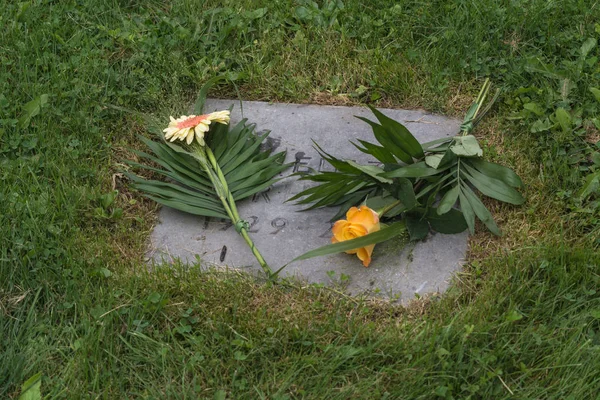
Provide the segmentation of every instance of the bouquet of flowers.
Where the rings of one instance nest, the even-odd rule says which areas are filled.
[[[339,207],[332,230],[332,244],[306,253],[293,261],[340,252],[356,254],[365,267],[369,266],[375,244],[392,238],[408,231],[411,241],[425,238],[430,230],[448,234],[461,232],[468,228],[473,235],[476,217],[492,232],[497,235],[501,233],[490,212],[479,198],[480,194],[514,205],[521,205],[525,200],[517,190],[522,184],[520,179],[511,169],[483,160],[483,151],[472,132],[474,128],[491,107],[499,95],[498,90],[487,105],[483,108],[491,84],[486,80],[477,98],[468,111],[457,135],[422,144],[401,124],[372,107],[377,122],[357,117],[370,125],[377,143],[359,140],[352,144],[360,151],[370,155],[379,161],[379,166],[359,164],[349,160],[338,159],[315,144],[317,150],[325,160],[335,168],[335,172],[323,172],[312,175],[302,175],[300,179],[314,182],[318,184],[290,198],[300,204],[312,204],[308,209],[330,206]]]
[[[358,117],[370,125],[377,143],[360,140],[354,144],[357,149],[377,159],[381,165],[362,165],[353,161],[338,159],[315,144],[317,151],[336,170],[299,177],[318,184],[290,198],[301,204],[310,204],[309,209],[330,206],[339,207],[332,230],[331,244],[304,254],[292,261],[339,252],[354,254],[368,267],[376,244],[407,232],[412,240],[424,239],[431,230],[443,233],[458,233],[468,229],[474,234],[476,217],[494,234],[501,234],[491,214],[479,198],[479,193],[517,206],[525,201],[517,190],[523,183],[511,169],[484,160],[482,149],[471,132],[497,98],[498,94],[483,108],[490,86],[487,79],[479,95],[468,111],[457,136],[420,144],[405,126],[370,107],[378,122]],[[203,216],[229,219],[243,238],[268,277],[274,278],[285,266],[273,272],[248,234],[249,224],[238,213],[236,202],[265,190],[280,179],[275,177],[291,165],[284,163],[286,153],[271,154],[271,150],[261,150],[260,146],[269,134],[254,135],[254,125],[244,120],[229,128],[230,110],[224,110],[206,114],[202,113],[208,89],[223,77],[218,77],[208,82],[201,90],[192,115],[183,115],[176,119],[172,117],[166,128],[150,119],[149,130],[158,137],[157,141],[141,137],[151,152],[134,151],[143,162],[128,161],[129,166],[150,171],[167,179],[163,181],[144,178],[126,171],[134,187],[157,202],[182,211]]]
[[[129,166],[151,171],[167,179],[163,181],[147,179],[126,171],[133,187],[159,203],[192,214],[231,220],[238,234],[242,236],[267,276],[271,276],[273,272],[248,234],[249,223],[240,217],[235,202],[249,197],[264,190],[279,180],[276,176],[291,165],[284,164],[285,152],[271,154],[271,150],[261,150],[260,145],[268,136],[269,132],[259,136],[254,134],[255,126],[244,119],[233,127],[229,128],[230,110],[224,110],[206,114],[202,113],[208,89],[222,77],[218,77],[208,82],[201,90],[192,115],[184,115],[176,119],[172,117],[167,127],[163,129],[158,122],[149,119],[148,130],[157,136],[158,142],[140,136],[152,154],[135,150],[136,154],[144,163],[128,161]]]

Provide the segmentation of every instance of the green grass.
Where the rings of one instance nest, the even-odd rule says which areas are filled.
[[[576,196],[586,176],[596,168],[591,162],[599,107],[588,88],[600,86],[597,46],[583,58],[580,49],[587,39],[600,37],[600,6],[586,1],[349,1],[342,2],[274,1],[68,1],[35,0],[21,3],[0,0],[0,233],[0,398],[18,398],[21,383],[41,371],[43,398],[437,398],[594,398],[600,390],[600,371],[599,214],[596,194],[583,201]],[[482,233],[474,237],[469,263],[447,295],[406,308],[340,296],[320,288],[296,289],[263,284],[243,276],[164,266],[148,272],[143,259],[145,241],[154,221],[155,205],[128,190],[118,171],[143,128],[139,121],[106,105],[116,105],[165,117],[187,108],[204,81],[219,73],[234,72],[243,98],[279,101],[350,103],[419,107],[454,115],[463,113],[485,75],[507,89],[498,110],[478,131],[491,158],[517,168],[527,185],[525,207],[491,206],[507,235],[499,240]],[[48,104],[27,124],[24,105],[47,93]],[[538,127],[555,120],[559,108],[567,110],[572,119],[569,126]],[[235,96],[233,86],[220,86],[212,95]],[[107,196],[114,188],[120,191],[114,203]]]

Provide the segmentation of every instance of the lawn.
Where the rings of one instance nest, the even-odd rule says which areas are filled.
[[[478,399],[595,399],[600,391],[600,145],[600,3],[585,0],[426,0],[422,1],[192,0],[34,0],[22,2],[0,0],[0,303],[0,398],[19,398],[23,381],[40,372],[43,399],[118,398],[297,399],[301,398]],[[471,239],[468,263],[445,295],[416,301],[406,307],[345,296],[316,287],[295,288],[262,282],[234,273],[200,272],[197,268],[163,265],[149,271],[144,260],[146,242],[159,208],[130,188],[120,171],[145,132],[143,123],[133,114],[119,111],[119,107],[167,118],[188,108],[203,83],[218,74],[230,74],[236,83],[217,86],[210,95],[258,100],[328,104],[370,104],[380,107],[419,108],[454,116],[463,115],[486,76],[504,91],[494,111],[475,132],[491,159],[515,169],[524,180],[527,202],[521,208],[486,202],[505,234],[499,239],[480,229]]]

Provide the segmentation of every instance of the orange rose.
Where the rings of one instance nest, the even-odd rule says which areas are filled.
[[[347,220],[340,220],[335,223],[332,229],[333,234],[332,243],[336,243],[360,237],[380,230],[379,218],[378,213],[368,207],[363,205],[358,208],[354,207],[350,208],[346,215]],[[364,266],[368,267],[371,261],[371,255],[375,246],[374,244],[365,247],[348,251],[345,253],[352,254],[357,254],[358,258],[362,261]]]

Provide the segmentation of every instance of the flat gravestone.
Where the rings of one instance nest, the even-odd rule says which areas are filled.
[[[344,284],[350,294],[365,293],[405,300],[429,293],[445,290],[452,275],[460,266],[467,250],[467,234],[449,235],[431,233],[425,240],[409,244],[405,238],[398,238],[376,245],[370,268],[365,268],[355,255],[339,254],[299,261],[288,266],[281,272],[283,276],[295,276],[312,283]],[[294,167],[283,173],[284,178],[297,171],[333,170],[314,150],[312,140],[335,157],[376,164],[375,160],[357,150],[349,141],[359,139],[375,142],[369,125],[354,117],[359,116],[376,119],[367,108],[243,102],[243,115],[256,125],[257,132],[272,130],[267,144],[277,151],[287,150],[287,162],[294,162]],[[240,215],[250,223],[250,235],[268,263],[274,271],[301,254],[329,243],[331,236],[331,219],[338,209],[329,208],[298,212],[303,208],[285,200],[312,184],[289,176],[266,191],[237,203]],[[229,222],[194,216],[163,206],[159,216],[159,222],[151,236],[151,257],[157,261],[171,261],[176,258],[189,262],[199,262],[202,267],[223,266],[252,271],[259,270],[259,266],[248,247]],[[422,142],[455,135],[459,129],[459,121],[418,111],[382,109],[385,114],[401,122]],[[240,104],[231,100],[209,100],[205,108],[205,112],[226,109],[233,105],[232,125],[241,119]]]

